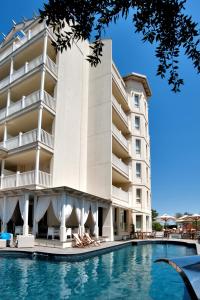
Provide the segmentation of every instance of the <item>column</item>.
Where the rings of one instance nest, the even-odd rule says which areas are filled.
[[[36,149],[36,154],[35,169],[35,183],[36,185],[39,184],[39,170],[40,156],[40,149],[39,145]]]
[[[24,198],[25,196],[24,209],[24,220],[23,231],[23,235],[28,235],[29,231],[28,223],[29,207],[29,194],[27,193],[25,193]]]
[[[85,232],[84,221],[84,198],[83,197],[82,202],[81,206],[82,204],[81,213],[81,220],[80,233],[82,236]]]
[[[4,128],[4,133],[3,142],[4,148],[6,148],[7,134],[7,123],[5,123]]]
[[[96,221],[94,229],[94,233],[96,238],[100,237],[99,236],[98,225],[98,202],[95,204],[97,205],[96,210]]]
[[[48,40],[48,36],[46,33],[44,37],[43,52],[43,63],[45,64],[46,63],[47,53],[47,48]]]
[[[7,223],[5,223],[5,219],[6,207],[6,196],[4,196],[4,200],[3,211],[3,217],[2,228],[2,232],[6,232],[7,230]]]
[[[112,205],[110,205],[107,209],[103,209],[103,236],[104,236],[108,237],[109,241],[113,241],[114,240],[113,229],[113,212]]]
[[[66,230],[65,219],[65,215],[66,199],[66,194],[64,194],[60,197],[60,201],[62,201],[62,206],[61,217],[60,232],[60,240],[61,242],[65,242],[66,240]]]
[[[10,115],[9,114],[10,98],[10,89],[8,89],[7,98],[6,111],[6,116]]]
[[[38,121],[37,136],[37,141],[41,141],[41,137],[42,123],[42,119],[43,107],[41,104],[38,111]]]
[[[10,71],[10,84],[12,81],[12,77],[14,70],[13,57],[11,58]]]
[[[37,195],[34,195],[34,202],[33,217],[33,235],[36,237],[38,233],[38,223],[36,221],[36,214],[37,200]]]

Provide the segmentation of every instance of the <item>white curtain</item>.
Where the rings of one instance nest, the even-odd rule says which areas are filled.
[[[61,196],[55,196],[51,198],[52,205],[54,213],[58,221],[61,222],[62,212],[62,208],[63,202]]]
[[[25,197],[22,196],[19,200],[19,206],[22,219],[23,220],[24,220],[25,210]]]
[[[86,222],[90,211],[90,202],[86,200],[84,200],[84,209],[83,222],[83,226]]]
[[[75,207],[75,211],[77,219],[79,226],[81,223],[81,202],[80,204],[81,200],[79,199],[73,199],[75,200],[74,203]]]
[[[39,197],[38,200],[36,207],[35,216],[35,221],[38,223],[42,218],[46,212],[50,204],[50,202],[51,198],[47,196],[46,197],[42,196],[44,197]]]
[[[5,224],[7,224],[10,220],[11,219],[13,214],[18,201],[18,197],[9,197],[6,199],[5,206],[4,221]]]
[[[97,222],[97,203],[93,202],[91,202],[91,209],[92,217],[94,224],[94,226]]]
[[[73,208],[73,198],[71,196],[67,195],[66,194],[65,203],[65,221],[67,221],[71,215]]]
[[[4,198],[0,198],[0,220],[3,220],[3,216],[4,204]]]

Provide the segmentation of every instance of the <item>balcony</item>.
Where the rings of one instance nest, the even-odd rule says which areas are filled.
[[[129,166],[124,163],[121,159],[116,156],[117,155],[112,154],[112,163],[114,167],[118,170],[119,170],[124,173],[128,178],[129,176]]]
[[[128,99],[127,94],[125,88],[125,84],[118,71],[115,65],[114,64],[113,62],[112,67],[112,72],[113,78],[116,84],[120,90],[126,102],[128,103]]]
[[[11,45],[3,51],[0,54],[0,61],[1,61],[6,57],[15,51],[23,45],[28,41],[38,34],[38,33],[42,31],[46,28],[46,24],[44,23],[39,24],[38,22],[37,26],[32,29],[29,30],[27,34],[23,37],[17,37],[15,41],[13,41],[12,45]]]
[[[125,191],[120,188],[115,187],[117,186],[112,186],[112,196],[118,199],[127,203],[129,203],[129,193]]]
[[[0,90],[9,84],[10,84],[21,77],[33,70],[39,66],[43,63],[43,57],[42,55],[29,62],[26,62],[24,66],[13,72],[13,74],[5,78],[1,81],[0,82]],[[47,55],[46,64],[47,66],[52,73],[54,73],[54,75],[57,75],[57,66]]]
[[[112,98],[112,102],[115,109],[126,124],[127,127],[128,125],[128,117],[122,108],[122,107],[118,102],[114,96]]]
[[[0,111],[0,121],[4,119],[6,117],[8,117],[28,107],[29,107],[35,103],[39,102],[41,97],[40,96],[40,91],[37,91],[27,96],[23,96],[19,101],[15,102],[13,102],[11,101],[10,107],[9,105],[7,109],[5,108],[1,110]],[[54,111],[55,111],[56,107],[56,102],[54,98],[46,92],[44,90],[44,96],[43,101],[48,107]]]
[[[38,141],[38,137],[37,136],[38,130],[36,129],[33,130],[25,133],[20,133],[19,135],[9,139],[4,142],[0,143],[0,149],[4,149],[6,152],[26,145],[31,144]],[[41,130],[41,135],[39,139],[44,145],[49,147],[52,149],[53,149],[54,143],[54,137],[50,134],[43,130]]]
[[[1,176],[1,189],[12,188],[24,186],[36,185],[36,184],[40,185],[44,187],[51,187],[52,185],[52,178],[51,174],[41,171],[39,171],[38,175],[38,183],[36,183],[36,174],[35,170],[30,171],[21,173],[18,172],[11,175],[5,176]]]
[[[128,152],[129,145],[128,141],[123,135],[119,129],[118,131],[118,129],[113,123],[112,125],[112,132],[114,136],[121,145],[123,145],[123,147],[125,147]]]

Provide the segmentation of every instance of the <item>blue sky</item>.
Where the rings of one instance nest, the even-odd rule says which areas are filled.
[[[152,206],[160,213],[191,212],[200,213],[200,103],[200,94],[199,90],[200,82],[200,75],[197,75],[193,69],[191,62],[182,56],[180,59],[180,71],[185,81],[185,85],[179,94],[175,94],[171,92],[167,82],[156,77],[156,71],[157,61],[154,55],[154,50],[152,46],[141,42],[140,36],[134,33],[134,29],[130,18],[126,21],[120,20],[117,25],[111,25],[105,36],[113,39],[113,57],[116,64],[122,75],[132,72],[142,73],[147,75],[153,92],[149,108],[151,144],[152,182]],[[44,1],[40,0],[9,0],[1,2],[0,19],[0,30],[6,34],[10,29],[12,25],[11,20],[19,21],[24,17],[30,18],[34,12],[41,8]],[[200,23],[200,0],[188,0],[186,12],[192,15],[195,21]]]

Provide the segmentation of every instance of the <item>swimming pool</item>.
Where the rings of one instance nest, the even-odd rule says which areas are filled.
[[[97,299],[122,299],[147,300],[153,299],[157,300],[166,299],[175,300],[190,299],[181,277],[173,268],[164,263],[154,263],[153,261],[160,257],[177,257],[196,254],[196,249],[181,245],[165,244],[146,244],[148,245],[127,246],[115,251],[79,262],[60,262],[32,259],[0,257],[0,299],[20,299],[36,300],[55,299],[59,300],[68,299],[72,300]]]

